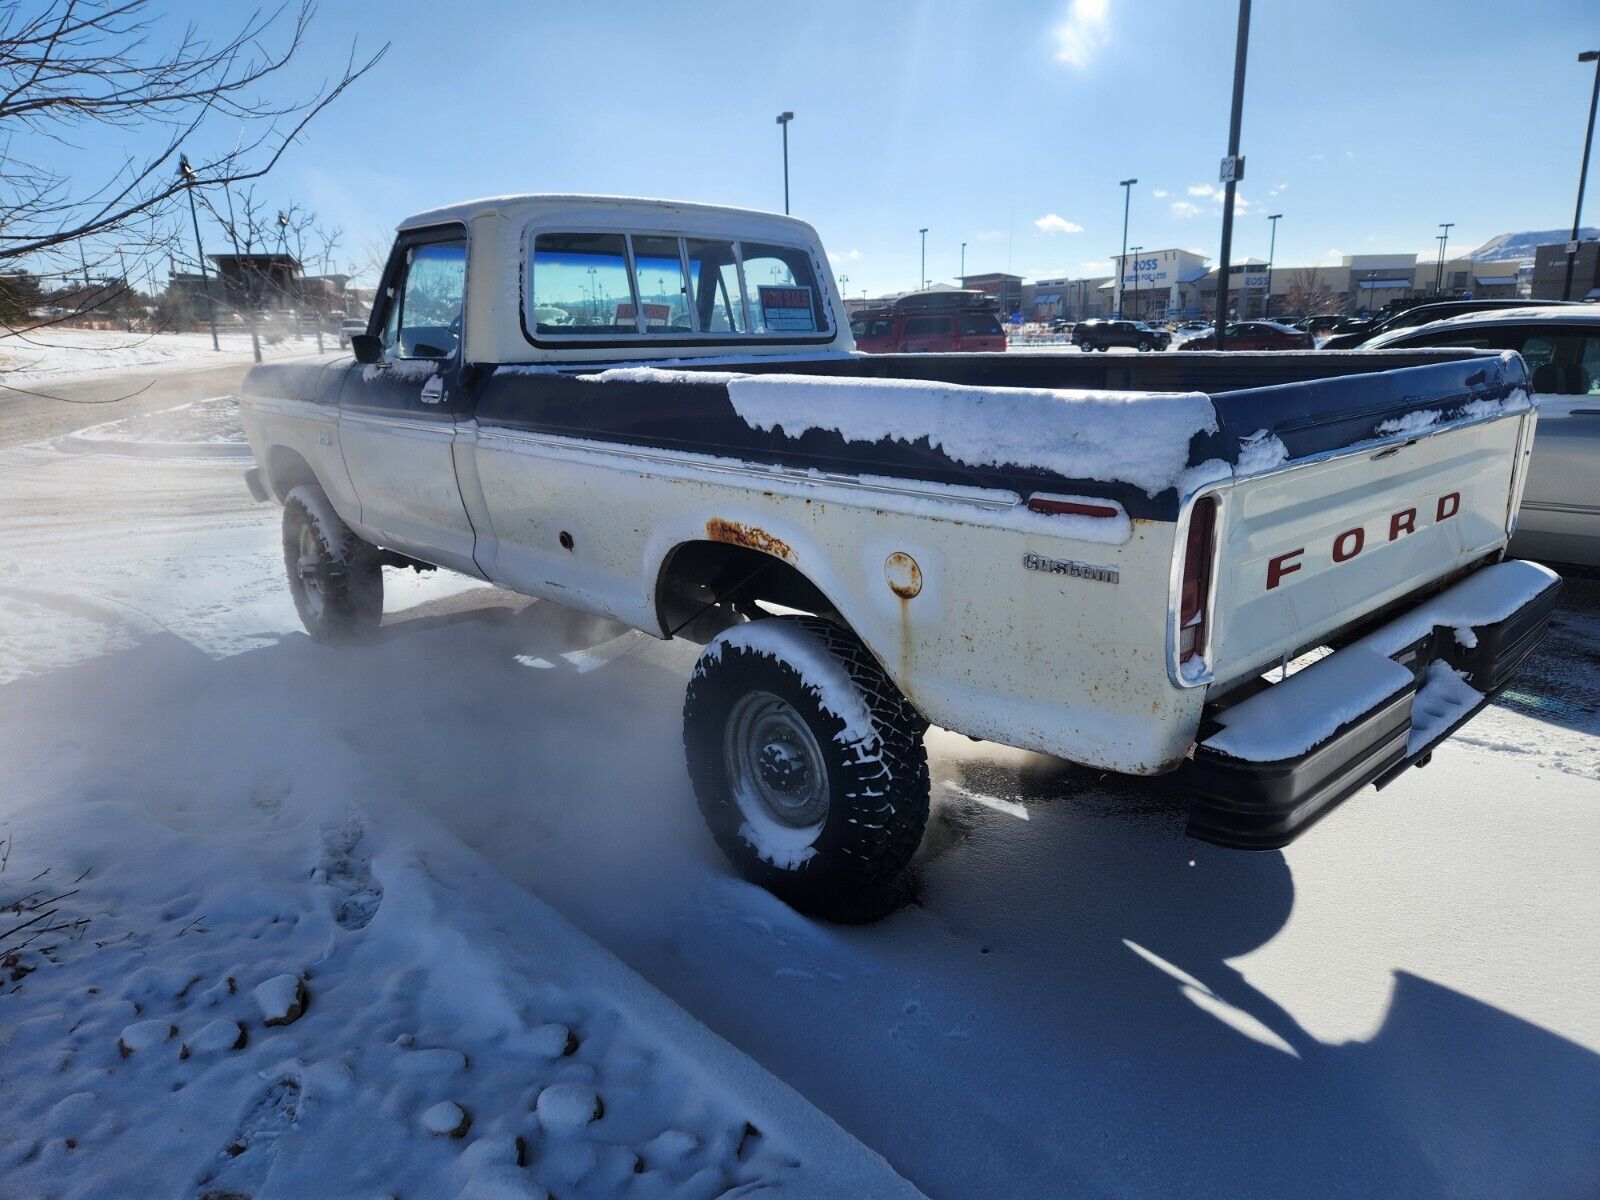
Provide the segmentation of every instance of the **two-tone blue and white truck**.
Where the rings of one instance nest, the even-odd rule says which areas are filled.
[[[306,627],[316,639],[360,638],[382,619],[384,567],[429,564],[705,647],[688,684],[683,723],[689,775],[715,839],[744,873],[811,911],[844,911],[882,893],[912,859],[928,816],[927,724],[1129,775],[1185,771],[1193,835],[1236,848],[1281,847],[1346,798],[1415,764],[1491,699],[1543,634],[1560,581],[1540,565],[1505,559],[1537,418],[1518,356],[1470,351],[1129,355],[858,355],[825,253],[812,227],[786,216],[685,203],[530,194],[449,205],[403,222],[354,358],[256,366],[242,396],[256,498],[282,502],[287,579]]]

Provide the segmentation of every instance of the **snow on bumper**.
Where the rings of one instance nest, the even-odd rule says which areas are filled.
[[[1426,765],[1432,750],[1496,696],[1543,635],[1559,591],[1560,577],[1536,563],[1509,561],[1484,568],[1317,663],[1222,710],[1206,725],[1187,772],[1191,794],[1190,835],[1237,848],[1272,849],[1287,844],[1328,811],[1370,783],[1383,787],[1409,765]]]

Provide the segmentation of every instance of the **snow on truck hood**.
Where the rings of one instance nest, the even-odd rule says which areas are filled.
[[[671,371],[633,366],[582,377],[602,382],[714,382],[725,386],[735,412],[753,429],[799,437],[811,429],[837,432],[848,441],[873,443],[885,439],[913,443],[923,439],[953,460],[975,467],[1021,466],[1070,478],[1129,483],[1154,496],[1177,485],[1188,467],[1192,437],[1219,430],[1211,399],[1202,392],[1136,392],[1004,387],[991,388],[913,380],[873,379],[867,387],[858,379],[798,375]]]

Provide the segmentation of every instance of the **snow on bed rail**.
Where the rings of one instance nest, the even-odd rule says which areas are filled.
[[[836,431],[848,441],[873,442],[888,439],[910,443],[924,439],[954,460],[970,466],[1015,466],[1040,470],[1068,478],[1130,483],[1154,495],[1175,485],[1188,464],[1190,440],[1195,434],[1215,432],[1218,426],[1211,398],[1200,392],[1157,393],[970,386],[914,380],[857,380],[799,376],[740,376],[727,383],[734,410],[754,429],[781,429],[792,438],[814,429]]]

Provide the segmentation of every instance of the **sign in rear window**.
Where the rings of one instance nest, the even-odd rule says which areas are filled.
[[[771,333],[816,332],[817,328],[812,301],[812,288],[804,285],[761,285],[757,289],[765,329]]]

